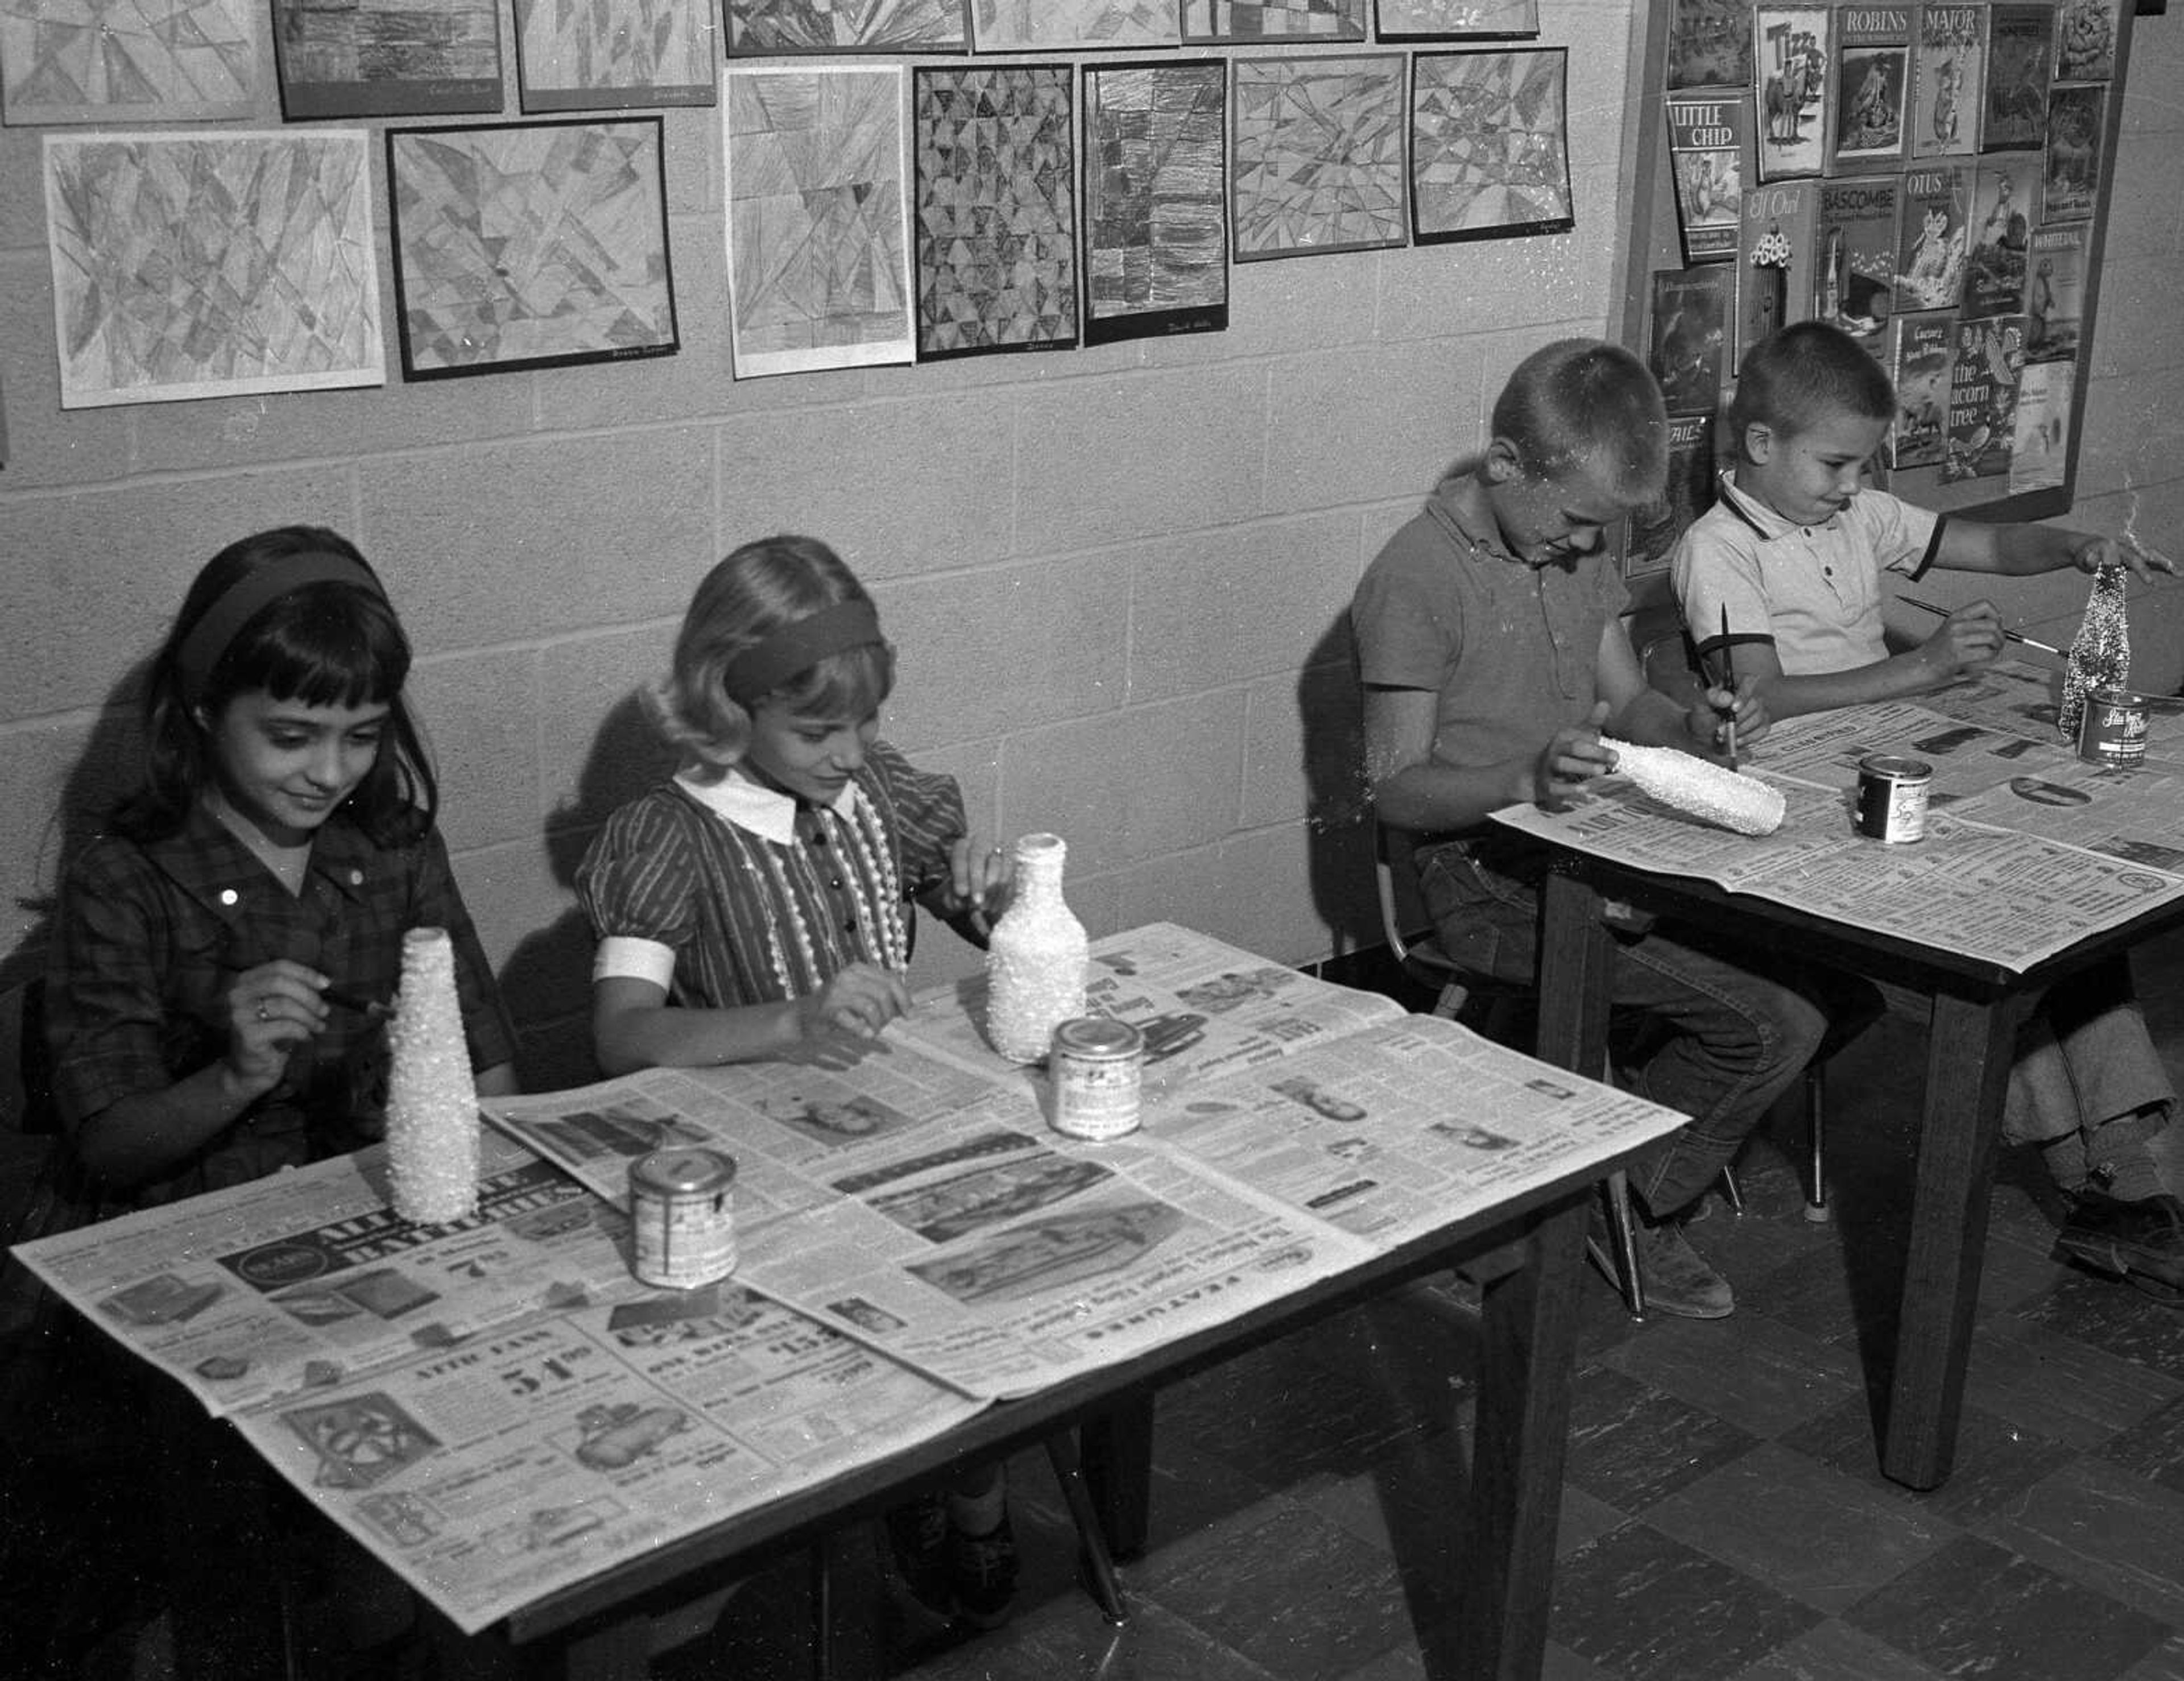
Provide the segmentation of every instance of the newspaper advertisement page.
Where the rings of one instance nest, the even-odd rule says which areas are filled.
[[[981,1406],[787,1308],[726,1284],[549,1314],[443,1351],[417,1350],[366,1379],[253,1410],[235,1421],[262,1455],[312,1500],[468,1632],[651,1549],[943,1432]]]
[[[2004,660],[1990,664],[1976,676],[1920,697],[1920,704],[1936,713],[1961,721],[1978,724],[2000,733],[2014,733],[2071,751],[2075,744],[2063,738],[2058,724],[2063,668],[2023,660]]]
[[[1888,702],[1802,716],[1775,725],[1750,752],[1752,761],[1772,771],[1843,789],[1855,788],[1860,760],[1873,754],[1915,758],[1930,768],[1930,807],[1941,808],[2074,756],[2055,743],[2051,730],[2045,738],[1969,719],[1955,719],[1911,702]]]
[[[1678,1128],[1684,1116],[1506,1049],[1440,1017],[1412,1015],[1310,1049],[1278,1066],[1229,1075],[1166,1105],[1147,1124],[1160,1138],[1239,1179],[1384,1247],[1396,1246]]]
[[[1537,835],[1647,870],[1697,877],[1730,890],[1741,889],[1779,870],[1830,855],[1850,841],[1853,815],[1842,793],[1775,776],[1754,776],[1781,790],[1787,810],[1784,825],[1769,836],[1749,836],[1720,827],[1648,797],[1626,779],[1612,775],[1596,779],[1567,810],[1550,813],[1533,805],[1512,806],[1492,814],[1496,820]]]
[[[1953,807],[1955,815],[2031,834],[2172,874],[2184,874],[2184,758],[2147,758],[2132,766],[2116,768],[2070,754],[2060,754]]]
[[[639,1290],[623,1263],[627,1221],[530,1151],[483,1129],[479,1212],[452,1225],[415,1226],[391,1212],[383,1146],[20,1245],[14,1252],[44,1283],[130,1351],[175,1377],[214,1416],[342,1378],[421,1349],[443,1346],[534,1312]]]

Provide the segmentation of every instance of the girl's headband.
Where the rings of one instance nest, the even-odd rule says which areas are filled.
[[[843,601],[785,625],[728,661],[722,673],[722,687],[729,698],[746,708],[792,677],[832,654],[867,644],[883,643],[875,607],[869,600]]]
[[[184,638],[176,656],[176,668],[186,701],[193,706],[201,700],[212,671],[242,630],[259,612],[276,601],[304,587],[323,582],[341,582],[358,587],[384,604],[384,591],[376,578],[360,563],[332,553],[313,552],[276,560],[237,580],[206,609]]]

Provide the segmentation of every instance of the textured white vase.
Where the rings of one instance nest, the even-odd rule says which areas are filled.
[[[999,1055],[1022,1064],[1036,1061],[1047,1055],[1053,1030],[1061,1021],[1084,1014],[1089,949],[1088,933],[1064,900],[1062,888],[1067,845],[1058,835],[1039,833],[1019,838],[1014,850],[1014,897],[990,936],[988,955],[987,1036]]]
[[[446,1224],[468,1217],[476,1211],[479,1175],[479,1139],[476,1091],[454,977],[452,945],[444,930],[427,927],[404,934],[399,989],[389,1031],[392,1051],[387,1132],[394,1212],[418,1224]]]
[[[2110,563],[2095,574],[2081,626],[2070,649],[2063,685],[2058,723],[2064,741],[2075,745],[2089,695],[2098,688],[2129,687],[2130,648],[2126,609],[2128,575],[2121,563]]]

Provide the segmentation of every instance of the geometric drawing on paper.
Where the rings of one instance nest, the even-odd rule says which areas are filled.
[[[574,0],[515,0],[522,106],[526,111],[601,109],[660,105],[709,105],[714,103],[715,28],[712,0],[613,0],[612,5],[574,3]]]
[[[1085,336],[1088,344],[1128,337],[1223,329],[1227,320],[1226,184],[1223,170],[1226,68],[1220,61],[1085,67]]]
[[[733,66],[727,72],[723,142],[733,363],[736,377],[912,360],[905,203],[907,164],[901,110],[905,71],[894,66],[760,69]]]
[[[654,115],[615,120],[437,127],[387,131],[395,272],[404,373],[413,380],[667,354],[678,348],[665,209],[662,119]]]
[[[1067,66],[918,67],[914,73],[918,355],[926,358],[1067,347],[1077,339],[1078,282],[1076,270],[1072,73]]]
[[[1413,67],[1412,160],[1414,237],[1422,243],[1569,231],[1574,225],[1565,120],[1565,51],[1559,48],[1417,55]]]
[[[1177,0],[972,0],[973,47],[978,53],[1111,48],[1178,45],[1179,39]]]
[[[367,138],[361,130],[307,132],[194,131],[169,135],[44,136],[44,175],[64,408],[384,384]]]
[[[1235,256],[1239,261],[1401,245],[1405,242],[1403,57],[1378,54],[1234,60],[1233,185]]]
[[[967,47],[963,0],[726,0],[728,57],[794,53],[893,52],[961,53]]]
[[[1376,0],[1378,36],[1384,41],[1467,36],[1493,38],[1532,37],[1540,33],[1537,0]]]
[[[0,0],[0,109],[11,125],[113,122],[130,119],[159,121],[235,120],[253,115],[257,89],[261,9],[247,0]]]
[[[314,0],[273,0],[274,33],[284,114],[289,120],[499,112],[504,101],[498,6],[491,0],[365,0],[331,6]]]
[[[1366,0],[1182,0],[1182,35],[1190,44],[1265,42],[1346,42],[1366,40]]]

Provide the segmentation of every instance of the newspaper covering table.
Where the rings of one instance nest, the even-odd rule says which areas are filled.
[[[1106,1145],[1061,1139],[1045,1124],[1044,1075],[1005,1063],[983,1046],[976,983],[930,994],[876,1044],[803,1061],[641,1074],[548,1097],[492,1101],[480,1212],[454,1225],[415,1227],[393,1215],[379,1149],[19,1247],[31,1270],[131,1352],[175,1377],[351,1533],[469,1632],[623,1560],[944,1431],[998,1399],[1031,1392],[1228,1318],[1673,1130],[1682,1117],[1373,997],[1323,983],[1172,925],[1153,925],[1095,946],[1095,1005],[1146,1027],[1155,1047],[1144,1130]],[[652,1290],[629,1275],[626,1170],[634,1155],[676,1141],[715,1144],[736,1156],[740,1267],[733,1282],[689,1293]]]
[[[1651,799],[1619,776],[1602,778],[1563,811],[1519,804],[1494,813],[1496,821],[1552,842],[1643,870],[1691,877],[1858,927],[1882,932],[2022,972],[2080,941],[2184,893],[2184,759],[2150,754],[2129,769],[2084,761],[2056,738],[2048,675],[2014,665],[1917,704],[1897,701],[1845,708],[1781,722],[1746,752],[1742,769],[1780,788],[1787,804],[1785,823],[1769,837],[1736,835]],[[1935,773],[1924,839],[1887,844],[1858,833],[1852,819],[1858,760],[1873,752],[1910,755],[1930,764]],[[2176,729],[2162,728],[2156,742],[2176,739]]]

